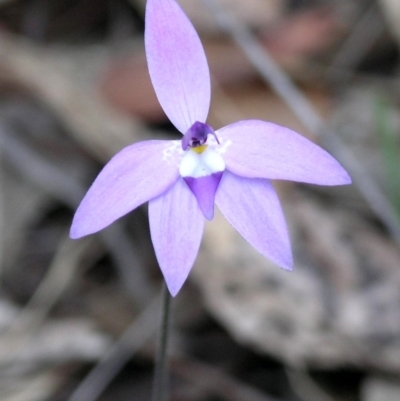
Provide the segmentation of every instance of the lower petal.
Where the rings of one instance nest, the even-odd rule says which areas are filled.
[[[249,178],[240,177],[228,171],[225,171],[218,189],[216,196],[216,203],[219,208],[225,217],[230,223],[255,249],[284,269],[291,270],[293,262],[289,237],[285,221],[279,200],[273,187],[269,181],[265,179]]]
[[[149,216],[151,236],[157,259],[169,290],[172,296],[175,296],[179,291],[187,278],[196,258],[199,249],[204,227],[204,217],[200,209],[197,200],[183,180],[179,179],[175,185],[164,194],[154,199],[149,202]]]
[[[207,176],[197,178],[189,177],[182,177],[191,190],[195,196],[199,204],[200,208],[204,215],[208,220],[212,220],[214,216],[214,211],[215,195],[220,181],[223,173],[222,172],[218,172]]]

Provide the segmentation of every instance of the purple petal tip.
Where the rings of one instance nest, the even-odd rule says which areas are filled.
[[[282,269],[288,271],[288,272],[292,272],[293,270],[293,260],[291,257],[291,259],[287,261],[287,262],[283,264],[283,263],[279,265]]]
[[[69,232],[69,237],[74,240],[77,239],[81,238],[81,237],[76,231],[71,229],[70,234]]]
[[[173,285],[173,283],[168,283],[166,280],[166,283],[168,290],[173,298],[174,297],[175,297],[181,289],[184,283],[178,286]]]
[[[93,219],[89,218],[85,219],[85,213],[83,216],[79,207],[75,215],[70,229],[69,236],[71,239],[75,240],[100,231],[100,229],[94,228],[91,224]]]
[[[69,237],[74,240],[79,239],[92,233],[93,232],[87,232],[81,227],[73,221],[71,228],[70,227]]]

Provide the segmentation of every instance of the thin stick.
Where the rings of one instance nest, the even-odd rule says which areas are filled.
[[[163,401],[167,400],[167,348],[169,329],[171,296],[165,284],[164,283],[162,299],[163,304],[162,307],[162,318],[161,329],[159,335],[155,365],[153,387],[152,401]]]

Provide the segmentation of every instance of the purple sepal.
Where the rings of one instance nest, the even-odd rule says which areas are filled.
[[[204,217],[194,196],[183,180],[179,179],[167,192],[149,201],[149,219],[151,236],[158,262],[165,278],[166,283],[172,296],[175,296],[179,291],[187,278],[197,256],[200,245],[204,227]]]
[[[196,121],[187,131],[184,135],[182,139],[182,150],[186,150],[190,147],[196,147],[205,144],[207,140],[207,136],[210,134],[214,136],[219,145],[219,141],[212,127],[207,124]]]
[[[281,267],[287,270],[292,270],[293,261],[289,237],[282,209],[279,200],[275,191],[269,180],[255,178],[251,179],[238,176],[226,170],[221,181],[216,197],[216,203],[221,212],[230,223],[255,249]]]
[[[208,114],[211,95],[211,89],[210,76],[206,57],[199,37],[192,24],[179,5],[175,0],[147,0],[145,24],[145,41],[146,55],[150,76],[158,99],[163,109],[170,120],[183,135],[195,121],[206,121]]]
[[[324,150],[304,137],[289,129],[272,123],[258,120],[243,120],[218,130],[218,134],[222,144],[229,142],[223,155],[227,170],[239,176],[251,178],[281,179],[320,185],[343,185],[351,183],[351,179],[340,163]]]
[[[221,179],[223,172],[219,172],[206,176],[197,178],[189,177],[183,177],[184,180],[189,187],[192,192],[195,196],[202,212],[207,220],[212,220],[214,216],[214,209],[215,195]]]
[[[152,141],[144,141],[128,146],[115,155],[106,165],[95,180],[76,211],[70,231],[70,238],[75,239],[100,231],[118,219],[149,200],[162,194],[170,188],[179,179],[179,171],[178,167],[180,156],[173,141]]]

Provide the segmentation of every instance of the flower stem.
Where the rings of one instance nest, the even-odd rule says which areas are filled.
[[[167,385],[167,346],[169,330],[171,296],[165,284],[164,283],[162,298],[162,317],[161,328],[158,340],[154,374],[152,401],[166,401],[168,392]]]

